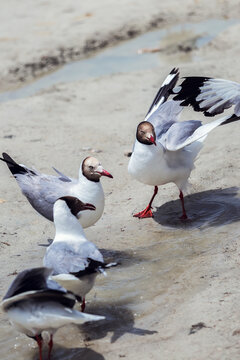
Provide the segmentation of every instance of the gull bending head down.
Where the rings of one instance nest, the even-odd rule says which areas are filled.
[[[52,279],[68,290],[75,294],[77,298],[82,304],[82,311],[84,311],[85,305],[85,296],[92,288],[98,273],[105,273],[105,269],[116,265],[116,263],[105,263],[102,255],[95,244],[87,240],[82,227],[77,218],[79,211],[85,211],[87,210],[94,211],[95,207],[91,204],[84,203],[74,197],[66,196],[57,200],[54,206],[54,223],[56,231],[54,239],[52,243],[47,249],[43,261],[44,266],[49,267],[53,269]]]
[[[13,326],[19,331],[36,340],[39,348],[39,360],[42,360],[42,345],[43,339],[41,333],[46,330],[50,335],[48,359],[50,359],[53,343],[53,336],[57,329],[63,326],[71,323],[76,324],[81,324],[87,321],[95,321],[104,319],[103,316],[84,314],[73,309],[76,301],[75,296],[48,279],[53,270],[46,268],[35,268],[25,270],[19,273],[9,288],[1,304],[3,311],[7,313],[9,319]]]

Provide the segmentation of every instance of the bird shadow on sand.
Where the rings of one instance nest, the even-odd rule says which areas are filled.
[[[72,348],[65,348],[60,345],[56,343],[53,348],[51,356],[51,360],[100,360],[104,360],[105,358],[99,353],[86,347]],[[38,350],[36,348],[36,353],[32,358],[32,360],[39,360],[38,354]],[[43,353],[43,359],[48,359],[47,348]]]
[[[124,306],[124,303],[115,303],[113,304],[100,303],[94,304],[89,304],[87,308],[87,313],[100,314],[106,317],[107,319],[96,322],[91,322],[85,323],[79,327],[81,332],[85,336],[87,341],[95,340],[103,338],[107,336],[109,332],[113,333],[111,337],[111,343],[115,342],[123,335],[127,333],[139,336],[151,335],[157,333],[156,331],[134,327],[135,320],[132,311]]]
[[[113,262],[115,262],[122,267],[127,267],[132,266],[141,262],[145,259],[143,258],[145,257],[137,255],[134,250],[123,251],[112,249],[105,249],[101,248],[103,249],[99,249],[103,256],[106,263]]]
[[[229,187],[231,188],[216,189],[200,192],[186,196],[185,198],[185,206],[188,217],[187,221],[179,218],[181,215],[181,205],[180,200],[171,201],[164,204],[158,208],[154,213],[154,220],[163,226],[167,226],[173,228],[184,228],[182,229],[192,228],[215,227],[236,222],[240,220],[240,204],[239,187]]]

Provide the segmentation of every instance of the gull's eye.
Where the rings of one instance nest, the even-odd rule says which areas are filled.
[[[140,133],[143,135],[146,133],[142,130],[140,130]]]
[[[95,168],[93,166],[89,166],[89,169],[92,170]]]

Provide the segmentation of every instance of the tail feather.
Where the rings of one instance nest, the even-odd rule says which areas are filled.
[[[73,310],[73,313],[72,313],[74,317],[74,323],[79,324],[90,321],[95,321],[104,320],[105,318],[105,316],[96,315],[80,312],[76,310]]]
[[[37,174],[33,171],[24,167],[19,164],[18,164],[6,153],[2,153],[3,158],[0,158],[0,160],[4,161],[7,165],[9,169],[13,175],[22,174],[31,173],[29,174],[35,175]]]
[[[119,264],[115,262],[114,263],[110,263],[106,264],[106,263],[91,259],[92,258],[88,258],[88,266],[83,270],[81,270],[77,272],[73,272],[69,273],[79,278],[83,276],[92,274],[97,272],[105,274],[104,268],[105,269],[116,266]]]

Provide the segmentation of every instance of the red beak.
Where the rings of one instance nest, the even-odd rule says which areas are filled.
[[[156,143],[154,137],[151,135],[149,140],[156,146]]]
[[[110,173],[103,169],[100,173],[102,176],[107,176],[105,177],[113,178],[113,177]]]
[[[83,209],[81,210],[96,210],[96,207],[92,204],[86,203],[83,205]]]

